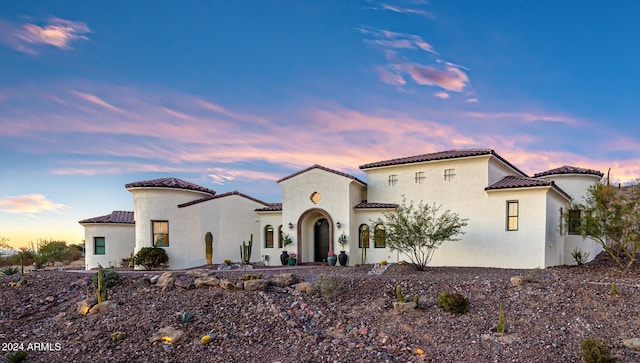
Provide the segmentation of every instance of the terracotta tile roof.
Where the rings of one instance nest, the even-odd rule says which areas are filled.
[[[587,174],[594,175],[600,177],[604,175],[602,172],[596,170],[566,165],[561,167],[534,174],[534,177],[539,177],[551,175],[566,174]]]
[[[539,179],[535,178],[518,176],[506,176],[501,180],[485,188],[486,191],[493,190],[509,189],[518,188],[526,188],[543,186],[547,186],[551,187],[570,200],[571,198],[569,195],[556,185],[555,182],[543,179]]]
[[[442,160],[462,158],[486,155],[492,155],[506,164],[524,176],[526,176],[526,174],[498,154],[492,149],[463,149],[461,150],[452,150],[413,156],[393,159],[366,164],[360,166],[359,169],[368,169],[372,168],[390,166],[407,164]]]
[[[298,175],[302,174],[313,169],[318,169],[322,170],[338,175],[351,179],[358,182],[366,187],[367,184],[363,181],[354,176],[338,171],[322,166],[318,164],[314,164],[313,166],[307,168],[287,176],[280,179],[276,182],[278,183],[294,177]]]
[[[120,224],[135,224],[134,215],[134,211],[114,211],[110,214],[106,215],[87,219],[79,221],[80,224],[107,223]]]
[[[213,195],[216,193],[214,190],[197,185],[180,179],[174,178],[162,178],[158,179],[150,180],[129,183],[124,186],[128,189],[131,188],[170,188],[190,190],[207,193]]]
[[[394,209],[398,207],[398,205],[397,204],[389,203],[382,203],[368,202],[365,200],[361,202],[354,206],[354,208],[359,209]]]
[[[260,212],[265,211],[263,212],[274,211],[282,211],[282,203],[270,203],[267,207],[261,208],[255,210],[256,212]]]
[[[207,201],[226,197],[234,195],[240,196],[256,202],[264,205],[268,207],[269,204],[260,200],[239,192],[237,191],[231,191],[233,192],[228,192],[220,194],[209,196],[188,202],[177,205],[181,208]]]

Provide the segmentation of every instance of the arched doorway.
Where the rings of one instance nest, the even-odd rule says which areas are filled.
[[[326,218],[322,218],[315,222],[314,227],[314,262],[323,262],[327,260],[330,243],[329,242],[329,224]]]
[[[311,208],[300,215],[297,224],[297,245],[298,263],[311,262],[321,262],[326,261],[329,250],[333,250],[333,236],[334,232],[333,221],[331,217],[325,210],[318,208]]]

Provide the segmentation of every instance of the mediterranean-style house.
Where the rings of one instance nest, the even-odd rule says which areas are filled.
[[[120,260],[146,246],[161,246],[168,252],[170,268],[178,269],[240,260],[240,244],[254,237],[251,261],[273,266],[280,264],[283,235],[288,234],[294,242],[285,249],[298,255],[298,263],[325,261],[329,250],[347,251],[350,266],[361,262],[362,244],[366,249],[366,263],[382,261],[396,262],[408,258],[397,251],[392,251],[385,246],[385,225],[372,225],[384,212],[393,211],[402,200],[437,204],[468,219],[461,241],[443,244],[436,252],[430,266],[464,266],[514,268],[536,268],[575,263],[570,253],[577,248],[594,258],[601,250],[599,244],[563,230],[561,220],[571,201],[582,202],[588,187],[602,180],[602,172],[578,167],[566,166],[529,176],[491,149],[468,149],[447,151],[369,163],[359,167],[367,174],[367,182],[348,174],[318,165],[314,165],[278,180],[282,190],[282,203],[267,203],[237,191],[219,194],[212,190],[180,179],[166,178],[131,183],[124,186],[133,194],[134,211],[115,211],[107,215],[79,221],[85,227],[86,269],[119,264]],[[343,233],[349,242],[343,248],[336,243]]]

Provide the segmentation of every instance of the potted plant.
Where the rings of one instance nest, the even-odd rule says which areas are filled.
[[[328,253],[327,261],[330,266],[335,266],[337,261],[337,257],[334,252],[333,250],[329,250]]]
[[[286,250],[286,247],[291,244],[292,244],[292,240],[288,234],[283,234],[282,241],[283,247],[285,248],[280,256],[280,260],[282,264],[283,265],[287,265],[289,256]]]
[[[288,265],[291,266],[295,266],[297,263],[297,255],[294,253],[290,253],[288,259]]]
[[[343,232],[338,239],[338,244],[341,246],[342,250],[341,249],[340,254],[338,257],[339,262],[341,266],[345,266],[347,263],[348,257],[345,252],[344,249],[347,244],[348,244],[348,240],[347,236]]]

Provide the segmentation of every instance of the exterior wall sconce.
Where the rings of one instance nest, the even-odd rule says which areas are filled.
[[[341,224],[339,221],[336,223],[337,228],[340,229],[342,225]]]
[[[288,226],[291,231],[293,229],[293,225],[290,221],[288,225]]]

